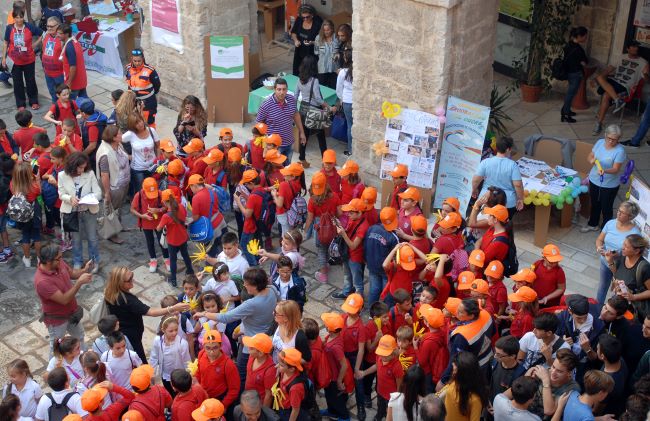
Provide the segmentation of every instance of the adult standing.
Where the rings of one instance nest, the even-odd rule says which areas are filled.
[[[148,126],[155,127],[155,119],[157,111],[157,95],[161,86],[161,82],[158,74],[156,70],[153,66],[147,64],[142,49],[135,49],[131,51],[132,56],[131,61],[126,67],[126,81],[129,90],[135,92],[137,100],[141,101],[143,106],[142,110],[143,116]]]
[[[396,421],[401,420],[416,421],[420,421],[420,410],[419,412],[420,403],[426,394],[425,379],[425,373],[419,365],[413,365],[406,371],[398,392],[390,393],[390,399],[388,403],[386,421]]]
[[[102,142],[97,151],[96,157],[97,165],[96,172],[99,176],[104,198],[104,205],[108,214],[115,208],[119,211],[126,198],[128,192],[130,177],[129,157],[122,146],[122,135],[118,127],[114,125],[111,125],[106,127],[102,135]],[[124,242],[116,235],[108,239],[117,244]]]
[[[271,408],[263,406],[262,402],[258,393],[256,390],[245,390],[240,397],[240,404],[234,408],[234,421],[279,421],[279,417]]]
[[[496,145],[497,155],[493,157],[483,160],[479,165],[477,171],[472,180],[472,197],[477,198],[484,195],[488,190],[489,187],[496,187],[504,191],[506,195],[506,205],[510,218],[514,215],[515,211],[523,209],[524,192],[522,178],[516,162],[511,159],[511,155],[514,142],[511,137],[503,136],[496,141]],[[479,187],[482,181],[483,185],[479,195]]]
[[[42,246],[39,255],[39,263],[34,276],[34,284],[36,292],[40,300],[43,314],[43,322],[48,330],[51,354],[54,340],[61,338],[67,333],[80,340],[81,344],[84,344],[84,328],[80,322],[83,315],[83,310],[76,301],[76,295],[82,286],[91,282],[93,276],[89,273],[92,267],[90,260],[83,268],[74,270],[62,259],[62,252],[59,245],[54,243],[48,243]],[[73,286],[71,280],[76,280]]]
[[[189,310],[189,303],[180,303],[164,308],[151,308],[147,305],[143,303],[134,295],[130,291],[134,286],[134,274],[127,267],[121,266],[117,266],[112,269],[104,290],[104,298],[108,307],[109,313],[116,316],[120,325],[120,330],[129,340],[133,347],[133,349],[144,363],[147,361],[142,343],[142,338],[144,330],[143,316],[158,317],[166,315],[171,315]]]
[[[62,51],[60,58],[63,64],[64,82],[71,90],[70,98],[74,100],[79,96],[83,97],[87,97],[86,86],[87,88],[87,77],[82,46],[72,34],[72,28],[70,24],[62,23],[57,29],[57,35],[63,44]]]
[[[143,117],[137,114],[132,114],[129,118],[128,131],[122,135],[122,142],[130,145],[131,151],[131,178],[133,186],[133,191],[138,191],[141,189],[143,180],[152,175],[150,168],[152,168],[157,157],[160,139],[155,129],[147,126]]]
[[[642,322],[648,313],[650,315],[650,263],[643,257],[648,246],[648,242],[641,234],[630,234],[625,239],[620,253],[614,254],[610,252],[606,253],[608,264],[613,273],[614,283],[612,289],[619,295],[631,302],[637,314],[638,320]]]
[[[295,46],[293,62],[293,74],[298,75],[300,64],[305,57],[314,55],[314,42],[320,31],[323,21],[321,17],[316,14],[316,10],[311,4],[303,4],[299,9],[299,15],[291,29],[291,37]]]
[[[596,249],[600,256],[600,280],[596,298],[599,303],[604,303],[609,289],[613,274],[609,267],[606,257],[606,252],[619,254],[623,247],[623,243],[626,237],[631,234],[641,234],[641,232],[633,221],[639,213],[639,207],[635,202],[625,201],[620,204],[616,214],[616,218],[611,220],[606,223],[596,240]]]
[[[336,71],[338,67],[334,59],[337,43],[334,24],[330,19],[324,19],[320,32],[314,41],[314,52],[318,57],[318,79],[320,84],[330,88],[335,89],[337,76]]]
[[[49,17],[46,26],[46,31],[43,35],[42,40],[42,52],[41,59],[45,76],[45,81],[53,103],[56,103],[57,97],[56,87],[64,82],[63,65],[60,59],[63,46],[62,42],[57,36],[57,30],[61,22],[57,17]]]
[[[263,122],[268,126],[267,133],[280,135],[282,142],[279,148],[279,152],[287,157],[287,162],[290,163],[293,152],[292,146],[295,140],[293,133],[293,125],[295,124],[299,132],[299,140],[302,144],[306,144],[306,138],[300,115],[297,109],[296,99],[293,95],[288,93],[288,85],[286,80],[282,78],[277,78],[274,83],[274,93],[265,100],[260,107],[256,119],[256,123]]]
[[[352,49],[352,27],[348,24],[345,23],[340,25],[337,29],[337,34],[336,39],[334,60],[336,64],[337,69],[342,67],[344,58],[344,51]]]
[[[123,92],[115,105],[115,123],[123,134],[129,130],[128,126],[129,118],[133,115],[142,116],[141,107],[136,100],[136,94],[132,91],[127,90],[126,92]],[[130,145],[124,145],[127,152],[130,152]]]
[[[6,26],[5,31],[2,58],[2,67],[7,69],[7,55],[13,62],[13,66],[11,70],[16,107],[20,110],[24,109],[28,100],[32,109],[36,110],[40,108],[38,101],[38,90],[35,77],[35,61],[36,57],[33,47],[37,40],[43,33],[41,29],[25,21],[25,9],[20,7],[15,7],[12,12],[14,23]],[[27,89],[27,94],[28,98],[25,97],[25,89]]]
[[[285,300],[277,303],[273,312],[274,317],[277,327],[272,337],[273,348],[272,355],[275,364],[279,361],[280,352],[288,348],[294,348],[301,352],[302,358],[305,362],[311,361],[311,352],[308,340],[303,329],[301,318],[302,315],[300,307],[294,300]]]
[[[343,52],[343,61],[337,77],[336,91],[339,102],[345,116],[347,125],[347,149],[343,152],[347,156],[352,155],[352,131],[353,117],[352,113],[353,103],[353,73],[352,50],[348,49]],[[335,112],[339,107],[334,107]]]
[[[589,176],[589,190],[591,205],[590,217],[587,223],[580,231],[584,233],[591,231],[597,231],[602,213],[602,228],[613,216],[613,204],[620,186],[618,174],[623,164],[627,160],[625,149],[619,142],[622,134],[621,129],[618,125],[612,124],[605,129],[605,138],[597,141],[587,159],[592,166]]]
[[[179,156],[185,156],[186,154],[182,149],[194,138],[198,138],[202,140],[207,136],[207,114],[199,99],[192,95],[188,95],[183,99],[173,132],[176,138],[178,146],[178,152]]]
[[[451,377],[451,382],[443,388],[440,394],[443,398],[447,414],[447,419],[457,421],[475,421],[480,419],[481,411],[488,405],[487,388],[485,378],[480,372],[479,361],[476,355],[470,352],[459,352],[451,359],[450,363],[453,367],[453,371]]]
[[[584,68],[588,62],[588,58],[581,44],[587,41],[588,31],[585,27],[580,26],[571,29],[569,42],[564,48],[564,64],[567,75],[568,87],[561,112],[561,122],[575,123],[577,121],[572,117],[577,114],[571,110],[571,104],[580,87],[580,83],[584,77]]]
[[[323,98],[321,93],[319,80],[317,77],[317,58],[314,56],[309,56],[304,58],[300,66],[299,73],[299,80],[296,87],[296,92],[302,99],[300,106],[300,114],[302,123],[304,127],[307,112],[310,106],[327,110],[331,109],[329,105]],[[320,129],[310,129],[305,126],[305,136],[307,141],[312,134],[316,134],[318,139],[321,156],[327,149],[327,143],[324,130]],[[306,152],[307,142],[303,143],[301,142],[299,146],[299,159],[304,168],[309,168],[310,164],[306,160]]]
[[[73,251],[73,264],[75,269],[81,268],[83,260],[83,240],[87,240],[89,258],[94,262],[93,273],[97,273],[100,259],[99,253],[97,231],[97,214],[99,210],[99,204],[80,204],[81,199],[91,195],[99,202],[102,198],[102,192],[95,175],[90,166],[88,156],[81,152],[74,152],[67,157],[63,172],[58,174],[58,191],[61,202],[61,212],[65,230],[66,219],[76,221],[77,231],[71,231]]]

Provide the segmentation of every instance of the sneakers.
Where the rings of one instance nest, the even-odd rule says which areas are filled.
[[[149,264],[149,272],[151,273],[155,273],[157,269],[158,263],[157,259],[153,258],[155,259],[150,259]]]
[[[631,139],[629,140],[625,140],[627,141],[620,142],[621,145],[629,147],[639,148],[640,146],[640,144],[633,144],[631,143]]]
[[[350,151],[345,150],[344,152],[343,152],[345,156],[351,156],[352,154],[352,152]]]
[[[31,266],[31,261],[30,257],[23,256],[22,259],[23,263],[26,268],[30,268]]]
[[[592,132],[592,135],[596,136],[602,132],[603,127],[601,122],[597,121]]]
[[[68,240],[62,240],[61,245],[61,251],[62,253],[67,251],[72,250],[72,242],[69,238]]]
[[[52,236],[56,233],[55,232],[54,228],[50,228],[46,226],[43,226],[42,229],[42,234],[46,235],[50,235]]]
[[[584,226],[580,228],[580,232],[582,233],[586,233],[592,231],[598,231],[600,230],[598,226],[594,227],[587,224],[587,225]]]
[[[614,104],[614,108],[612,112],[612,113],[616,113],[618,112],[625,107],[626,104],[624,100],[619,98],[615,100]]]
[[[335,299],[340,299],[344,300],[346,299],[348,295],[343,293],[342,291],[340,292],[335,292],[331,294],[331,297]]]
[[[326,273],[321,271],[317,271],[315,274],[315,279],[322,283],[327,283],[328,281],[328,277]]]
[[[171,272],[170,260],[171,259],[168,258],[164,259],[164,263],[165,267],[168,272]]]
[[[14,257],[14,254],[11,248],[4,248],[3,252],[2,250],[2,255],[5,256],[7,260],[8,260]]]

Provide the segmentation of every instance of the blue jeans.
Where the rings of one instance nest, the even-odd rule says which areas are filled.
[[[137,170],[131,169],[131,184],[132,194],[134,195],[142,189],[142,184],[144,179],[151,176],[151,172],[147,170]]]
[[[235,364],[239,373],[240,377],[240,390],[244,390],[247,373],[247,369],[248,361],[250,356],[249,353],[244,353],[243,348],[245,347],[240,342]]]
[[[84,89],[76,90],[72,90],[70,93],[70,99],[73,100],[77,99],[77,97],[83,97],[88,98],[88,94],[87,93],[86,88],[82,88]]]
[[[56,87],[60,84],[64,82],[64,78],[62,75],[56,78],[45,75],[45,78],[48,90],[51,96],[52,101],[54,104],[57,100]]]
[[[287,157],[287,159],[284,163],[284,167],[290,164],[292,159],[293,151],[293,144],[290,145],[282,146],[279,147],[279,152]]]
[[[635,145],[639,145],[647,133],[650,128],[650,106],[646,106],[645,110],[643,114],[638,128],[636,132],[631,140],[631,144]]]
[[[581,80],[582,80],[583,76],[582,72],[576,72],[572,73],[568,73],[567,77],[568,83],[568,88],[564,100],[564,104],[561,111],[562,115],[568,115],[571,111],[571,105],[573,100],[579,89]]]
[[[348,139],[347,144],[347,148],[348,152],[352,152],[352,133],[351,131],[353,123],[352,107],[352,103],[343,103],[342,105],[347,124],[347,135]]]
[[[36,200],[33,202],[34,210],[34,215],[32,219],[26,223],[22,223],[18,224],[21,230],[21,244],[29,244],[32,242],[37,242],[41,241],[41,226],[42,224],[41,213],[42,215],[40,203]]]
[[[600,278],[596,298],[600,304],[604,304],[609,290],[613,275],[613,274],[607,265],[601,257],[600,262]]]
[[[343,262],[344,278],[343,294],[348,295],[354,292],[364,295],[364,274],[365,264],[354,262],[348,260]]]
[[[380,295],[387,283],[387,276],[385,272],[386,271],[376,272],[370,270],[368,271],[369,277],[369,292],[368,303],[372,304],[380,300]]]
[[[249,241],[256,237],[251,233],[242,233],[240,241],[240,245],[244,256],[248,262],[250,266],[257,266],[258,264],[257,258],[248,252],[247,247]]]
[[[94,264],[98,266],[100,259],[98,246],[97,225],[97,214],[92,214],[88,211],[84,211],[78,213],[79,221],[79,232],[71,232],[73,257],[73,265],[78,268],[83,267],[84,263],[83,256],[83,240],[86,240],[88,244],[88,251],[89,259],[93,260]]]

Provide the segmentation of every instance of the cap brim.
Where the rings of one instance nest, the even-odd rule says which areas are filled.
[[[449,223],[449,224],[443,219],[438,222],[438,224],[439,226],[445,229],[453,228],[457,228],[461,226],[459,225],[453,225]]]
[[[201,159],[204,160],[202,161],[209,165],[217,162],[217,160],[213,160],[213,159],[209,157],[205,157]]]
[[[383,356],[385,357],[391,355],[395,350],[396,349],[390,350],[378,347],[377,348],[375,351],[375,354],[379,356]]]
[[[210,419],[210,418],[204,415],[201,411],[201,406],[198,407],[198,408],[193,411],[192,412],[191,414],[193,419],[196,421],[206,421]]]
[[[242,339],[243,344],[247,347],[257,349],[254,342],[253,338],[248,336],[243,336]]]
[[[523,302],[524,300],[515,293],[510,293],[512,294],[508,294],[508,300],[512,302]]]
[[[397,218],[394,218],[392,222],[389,224],[385,224],[383,221],[382,224],[386,230],[391,231],[395,230],[396,229],[398,225],[398,221]]]
[[[414,261],[412,262],[400,262],[400,266],[405,270],[410,271],[410,270],[414,270],[416,266],[415,262]]]
[[[554,255],[550,256],[544,256],[549,262],[554,263],[559,262],[563,260],[563,256],[559,255]]]
[[[351,313],[354,314],[358,313],[360,309],[349,305],[348,304],[347,302],[342,304],[341,309],[347,313]]]
[[[191,153],[195,152],[194,148],[190,145],[188,144],[183,147],[182,150],[187,153]]]
[[[167,152],[175,152],[175,148],[171,147],[167,148],[161,148],[162,151]]]
[[[459,284],[457,288],[457,290],[471,290],[471,284]]]
[[[320,188],[312,186],[312,190],[315,196],[316,195],[320,195],[324,193],[325,191],[325,187],[324,185]]]
[[[156,199],[158,196],[159,190],[157,190],[154,192],[146,191],[145,189],[145,196],[149,199]]]

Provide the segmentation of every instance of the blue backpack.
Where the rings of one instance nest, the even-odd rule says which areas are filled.
[[[46,207],[51,208],[55,203],[58,198],[58,188],[51,184],[46,180],[41,180],[41,194],[44,203]],[[56,179],[56,170],[52,169],[52,174]],[[49,155],[44,155],[46,156],[50,159]]]
[[[212,240],[214,235],[214,231],[212,225],[212,221],[217,215],[212,212],[214,201],[214,196],[212,190],[208,189],[210,197],[210,217],[201,216],[199,219],[191,223],[189,226],[188,232],[191,240],[195,242],[208,242]]]
[[[221,186],[224,177],[226,173],[222,170],[218,176],[216,182],[216,184],[212,185],[216,192],[218,200],[218,204],[219,210],[222,213],[231,212],[231,199],[229,190]]]

